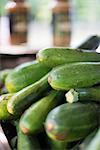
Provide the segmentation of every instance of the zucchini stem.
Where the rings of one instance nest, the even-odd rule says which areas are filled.
[[[65,94],[66,100],[66,101],[70,103],[77,102],[79,99],[78,94],[79,93],[74,90],[75,89],[71,89]]]

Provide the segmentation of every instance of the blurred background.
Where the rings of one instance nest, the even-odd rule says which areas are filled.
[[[27,2],[30,8],[30,12],[29,12],[30,14],[28,30],[28,43],[31,47],[32,45],[32,49],[39,49],[44,47],[45,46],[50,46],[52,41],[51,36],[51,13],[50,6],[51,8],[50,4],[49,6],[50,2],[49,0],[41,0],[43,1],[37,0],[27,0]],[[5,8],[8,2],[8,0],[3,0],[5,1],[0,0],[0,8],[1,12],[0,10],[1,22],[2,20],[1,24],[2,28],[1,26],[2,37],[3,35],[2,40],[2,44],[4,44],[5,43],[3,38],[6,38],[5,40],[8,40],[7,37],[4,37],[4,32],[6,32],[5,34],[9,34],[8,31],[9,33],[7,18],[6,19],[7,12]]]
[[[49,47],[59,46],[64,47],[76,47],[86,40],[89,37],[93,35],[98,35],[99,37],[100,31],[100,17],[99,0],[61,0],[25,0],[27,1],[21,0],[0,0],[0,54],[4,54],[3,56],[5,56],[5,54],[9,55],[14,55],[14,56],[10,58],[10,59],[18,56],[26,54],[27,55],[35,54],[39,51],[37,50],[43,49]],[[16,7],[14,6],[15,2],[17,5],[18,3],[22,3],[24,12],[28,14],[28,18],[26,19],[27,23],[27,27],[25,26],[21,26],[22,24],[21,23],[19,28],[17,25],[17,29],[21,29],[19,31],[23,30],[27,28],[27,31],[24,31],[24,35],[23,37],[22,33],[18,35],[17,31],[15,36],[15,34],[12,30],[13,26],[16,22],[12,19],[17,17],[17,21],[18,19],[18,15],[22,13],[21,11],[19,14],[15,15],[18,11],[17,8],[12,11],[12,7]],[[25,15],[24,17],[24,24],[25,22]],[[3,61],[4,57],[0,59]],[[24,7],[27,8],[25,11]],[[24,58],[26,59],[24,60],[30,60],[28,59]],[[8,57],[7,55],[6,60]],[[18,38],[19,35],[20,38]],[[22,59],[21,62],[23,62]],[[24,5],[25,2],[25,7]],[[14,17],[11,16],[16,16]],[[9,24],[10,21],[10,26]],[[17,63],[18,65],[18,60]],[[17,38],[16,37],[17,34]]]

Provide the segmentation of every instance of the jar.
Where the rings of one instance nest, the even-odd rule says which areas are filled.
[[[71,12],[70,14],[71,10],[71,5],[69,1],[70,0],[57,0],[59,1],[54,1],[52,9],[52,15],[53,31],[53,45],[56,46],[68,46],[70,45],[71,35]]]
[[[6,6],[7,14],[9,22],[10,39],[10,43],[13,44],[17,44],[17,45],[22,43],[26,43],[27,42],[28,26],[28,20],[30,8],[28,4],[23,0],[11,0],[13,1],[9,1]]]

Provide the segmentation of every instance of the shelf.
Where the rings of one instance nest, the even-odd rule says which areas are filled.
[[[52,45],[52,35],[51,28],[50,24],[45,23],[41,22],[36,22],[34,21],[30,22],[29,27],[28,36],[28,40],[27,44],[17,45],[11,45],[9,42],[9,36],[8,25],[8,21],[7,17],[1,17],[0,20],[1,24],[0,22],[0,36],[1,34],[0,39],[0,54],[14,54],[12,55],[21,54],[33,54],[37,53],[40,49],[42,49],[46,47],[51,47]]]

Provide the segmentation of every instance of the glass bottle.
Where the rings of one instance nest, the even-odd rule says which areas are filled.
[[[71,35],[71,12],[70,14],[71,10],[71,5],[69,1],[70,0],[55,0],[53,4],[52,11],[52,15],[53,31],[53,45],[56,46],[63,46],[65,47],[70,45]]]
[[[8,2],[6,6],[7,14],[9,22],[10,39],[10,43],[15,45],[19,45],[20,44],[25,43],[27,42],[28,26],[28,20],[30,9],[29,5],[24,1],[26,0],[12,0]]]

